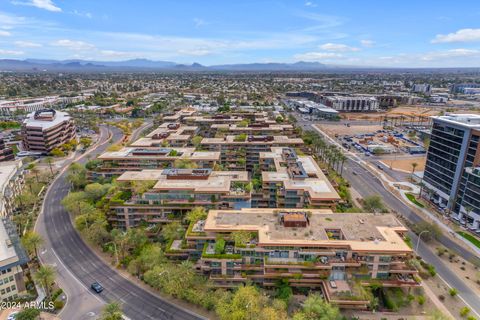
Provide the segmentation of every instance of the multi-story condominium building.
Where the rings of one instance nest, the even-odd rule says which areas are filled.
[[[22,136],[25,149],[32,151],[47,153],[63,144],[76,138],[76,130],[73,119],[65,112],[58,111],[51,109],[43,109],[29,114],[22,124]]]
[[[474,88],[480,88],[480,83],[464,83],[460,84],[456,84],[452,86],[451,85],[450,92],[453,93],[464,93],[465,91],[466,90]]]
[[[197,134],[198,128],[194,126],[184,126],[179,123],[173,122],[167,122],[162,124],[156,129],[143,138],[141,138],[131,144],[131,146],[136,147],[168,147],[166,146],[175,147],[184,147],[191,144],[191,140],[193,136]]]
[[[469,114],[452,114],[433,117],[433,124],[423,180],[426,191],[422,194],[441,208],[453,213],[454,219],[468,225],[471,229],[476,230],[480,229],[480,202],[478,202],[478,191],[480,187],[480,182],[477,178],[480,161],[479,141],[480,137],[480,116]]]
[[[10,216],[13,212],[15,208],[15,198],[20,194],[23,187],[24,179],[22,165],[22,161],[9,161],[5,162],[1,162],[0,165],[0,216],[5,217]]]
[[[320,98],[321,102],[328,107],[330,107],[338,111],[345,112],[351,112],[374,111],[378,111],[379,105],[378,101],[375,97],[369,96],[343,96],[336,95],[332,96],[324,96]]]
[[[412,87],[412,92],[419,93],[430,94],[432,89],[431,85],[429,84],[414,84]]]
[[[3,161],[9,161],[14,160],[15,156],[12,149],[6,146],[4,141],[3,138],[0,137],[0,162]]]
[[[167,255],[197,260],[197,270],[206,275],[219,287],[232,287],[249,281],[267,287],[275,287],[280,280],[285,280],[294,287],[320,288],[327,300],[342,307],[366,309],[370,302],[361,287],[374,283],[387,287],[414,287],[419,285],[415,276],[417,270],[408,262],[413,256],[413,250],[402,239],[408,230],[391,214],[378,215],[369,213],[335,213],[326,209],[270,209],[250,208],[237,210],[210,210],[206,219],[192,222],[188,229],[184,239],[174,240],[167,249]]]
[[[1,218],[0,223],[0,299],[3,301],[15,300],[27,293],[24,278],[25,274],[25,270],[27,267],[28,257],[21,245],[20,240],[16,232],[14,225],[6,218]]]
[[[228,135],[222,138],[204,138],[201,143],[201,147],[208,150],[221,152],[221,158],[220,162],[227,170],[242,170],[253,171],[255,165],[259,165],[259,158],[260,152],[267,152],[273,147],[301,147],[305,144],[301,138],[291,138],[286,136],[256,135],[239,134],[237,135]]]
[[[251,206],[250,198],[251,188],[248,177],[248,171],[213,171],[209,169],[165,169],[157,170],[128,171],[120,176],[116,181],[130,183],[131,187],[129,191],[133,196],[123,202],[116,194],[110,203],[111,213],[107,219],[117,228],[127,228],[137,226],[141,223],[156,224],[182,218],[183,214],[198,206],[202,206],[208,209],[213,208],[239,208]],[[136,193],[134,185],[141,183],[152,183],[144,193]]]
[[[197,112],[196,109],[192,108],[184,108],[178,111],[173,114],[164,116],[163,119],[164,121],[171,122],[178,122],[182,121],[185,117],[190,117],[194,115]]]
[[[253,122],[255,123],[250,123],[244,126],[241,126],[237,124],[212,124],[210,129],[214,135],[218,133],[233,134],[233,135],[240,134],[244,133],[250,135],[278,135],[293,136],[294,127],[290,124],[282,124],[263,122]]]
[[[271,152],[260,152],[260,168],[262,171],[262,193],[261,197],[254,197],[251,207],[260,207],[273,208],[277,207],[286,208],[324,208],[328,207],[334,209],[336,204],[340,199],[340,197],[316,162],[311,156],[298,156],[293,148],[271,148]]]
[[[204,137],[213,137],[214,133],[210,129],[212,125],[219,124],[225,124],[230,125],[237,124],[244,120],[244,118],[240,116],[235,116],[228,114],[218,114],[210,117],[204,116],[195,116],[185,117],[182,122],[186,123],[188,125],[193,125],[198,126],[199,130],[199,134]]]
[[[175,161],[186,161],[190,162],[197,168],[213,168],[220,159],[220,152],[201,151],[197,151],[193,148],[147,147],[125,147],[118,151],[112,151],[104,153],[97,158],[102,161],[96,168],[91,171],[91,175],[93,178],[101,176],[106,177],[116,176],[128,171],[139,171],[145,169],[161,169],[174,167]]]

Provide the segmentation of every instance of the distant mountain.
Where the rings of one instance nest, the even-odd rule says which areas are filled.
[[[93,71],[137,71],[154,70],[177,71],[310,71],[323,70],[330,67],[318,62],[307,62],[301,61],[294,63],[258,63],[205,66],[196,62],[191,64],[178,64],[174,62],[166,61],[154,61],[146,59],[136,59],[121,61],[95,61],[74,59],[68,60],[32,59],[21,60],[7,59],[0,59],[0,71],[37,71],[41,70],[52,71],[76,71],[80,72]]]

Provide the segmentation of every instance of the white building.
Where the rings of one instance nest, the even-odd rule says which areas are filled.
[[[0,162],[0,216],[5,217],[11,215],[13,211],[14,207],[14,200],[16,196],[20,194],[23,184],[23,180],[22,161],[6,161],[4,162]]]
[[[379,102],[375,97],[369,96],[340,96],[337,95],[333,96],[323,96],[321,99],[323,104],[326,106],[342,112],[355,112],[374,111],[378,111],[379,106]]]

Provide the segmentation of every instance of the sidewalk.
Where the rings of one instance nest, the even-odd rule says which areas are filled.
[[[313,128],[317,131],[331,143],[335,145],[345,152],[346,155],[356,162],[360,164],[369,171],[380,179],[380,181],[387,190],[397,190],[400,194],[400,199],[407,205],[414,210],[418,210],[428,217],[428,218],[436,223],[443,229],[456,239],[459,240],[474,252],[480,256],[480,249],[478,248],[472,243],[466,239],[456,234],[455,231],[448,226],[442,221],[428,210],[424,208],[419,207],[414,204],[406,197],[406,193],[419,194],[421,188],[409,182],[399,181],[390,181],[383,172],[381,172],[370,164],[363,160],[355,154],[344,149],[339,143],[329,136],[316,126],[312,125]],[[411,191],[403,190],[394,185],[402,185],[411,188]],[[398,198],[396,194],[390,191],[395,196]]]

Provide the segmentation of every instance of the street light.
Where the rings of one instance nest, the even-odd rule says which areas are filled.
[[[423,235],[423,233],[427,233],[430,231],[428,230],[423,230],[423,231],[419,233],[418,237],[415,251],[418,252],[418,248],[422,233]]]

